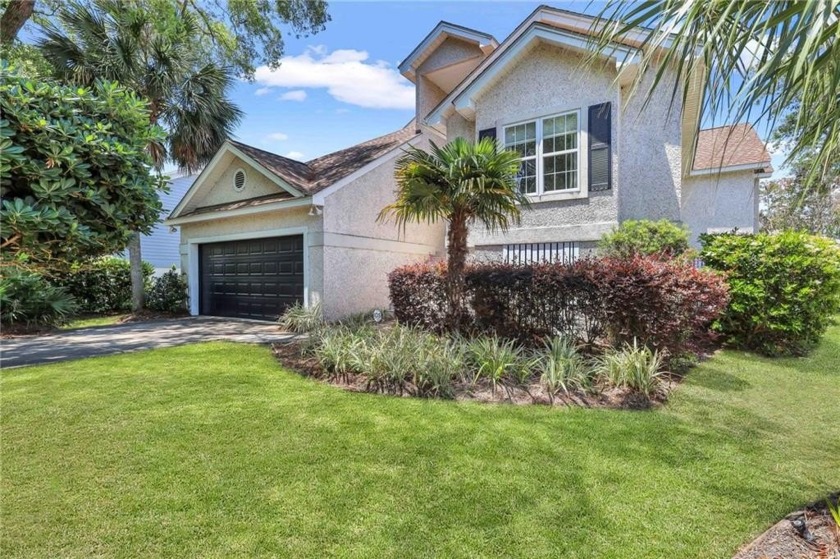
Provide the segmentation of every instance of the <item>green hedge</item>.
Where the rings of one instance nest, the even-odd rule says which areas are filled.
[[[716,327],[732,345],[770,355],[804,355],[817,343],[840,308],[840,247],[832,240],[799,232],[786,232],[777,234],[759,234],[743,235],[731,233],[701,236],[702,250],[701,256],[707,266],[726,272],[730,289],[731,300],[726,312],[717,322]]]
[[[684,226],[664,219],[659,221],[643,220],[627,220],[602,237],[598,244],[599,255],[620,258],[629,258],[636,255],[649,256],[660,256],[668,258],[679,256],[689,250],[689,236],[688,229]]]
[[[129,260],[117,257],[105,257],[74,265],[69,273],[55,277],[53,283],[64,288],[77,302],[79,312],[85,314],[98,314],[131,311],[131,282]],[[149,262],[143,262],[144,281],[148,292],[153,286],[152,279],[154,268]]]

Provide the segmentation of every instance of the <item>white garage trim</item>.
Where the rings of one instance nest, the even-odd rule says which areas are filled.
[[[278,237],[298,235],[303,235],[303,255],[304,293],[303,297],[305,306],[309,305],[310,272],[309,251],[309,238],[310,234],[306,226],[266,230],[188,239],[188,272],[189,313],[194,316],[199,315],[199,278],[200,274],[199,265],[199,245],[219,242]]]

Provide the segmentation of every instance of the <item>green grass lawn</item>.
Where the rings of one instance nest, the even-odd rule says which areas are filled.
[[[108,326],[118,324],[120,320],[128,316],[128,314],[117,314],[113,315],[99,315],[79,317],[73,319],[61,327],[61,330],[67,330],[92,327],[101,326]]]
[[[278,556],[301,557],[526,557],[659,558],[726,557],[791,510],[840,487],[840,328],[835,328],[811,358],[774,360],[728,351],[692,371],[666,408],[648,412],[520,407],[417,400],[348,393],[281,370],[265,347],[211,343],[2,372],[2,533],[0,553],[3,557]]]

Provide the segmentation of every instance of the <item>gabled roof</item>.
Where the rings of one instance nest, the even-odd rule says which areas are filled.
[[[399,65],[399,71],[411,81],[415,81],[415,71],[434,51],[439,45],[449,37],[475,44],[486,54],[495,49],[499,43],[492,35],[473,29],[441,20],[435,27]]]
[[[268,171],[287,182],[292,186],[302,192],[305,192],[306,186],[312,179],[311,169],[304,163],[285,157],[236,141],[228,139],[228,142],[244,153]]]
[[[751,125],[744,123],[700,130],[698,136],[692,171],[710,171],[740,169],[746,170],[752,168],[760,171],[771,172],[770,156],[764,143]]]

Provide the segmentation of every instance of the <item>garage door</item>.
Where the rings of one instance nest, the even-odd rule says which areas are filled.
[[[206,315],[274,320],[289,306],[303,299],[304,282],[303,265],[303,236],[299,235],[216,243],[200,245],[199,255],[200,277],[200,303],[199,312]]]

